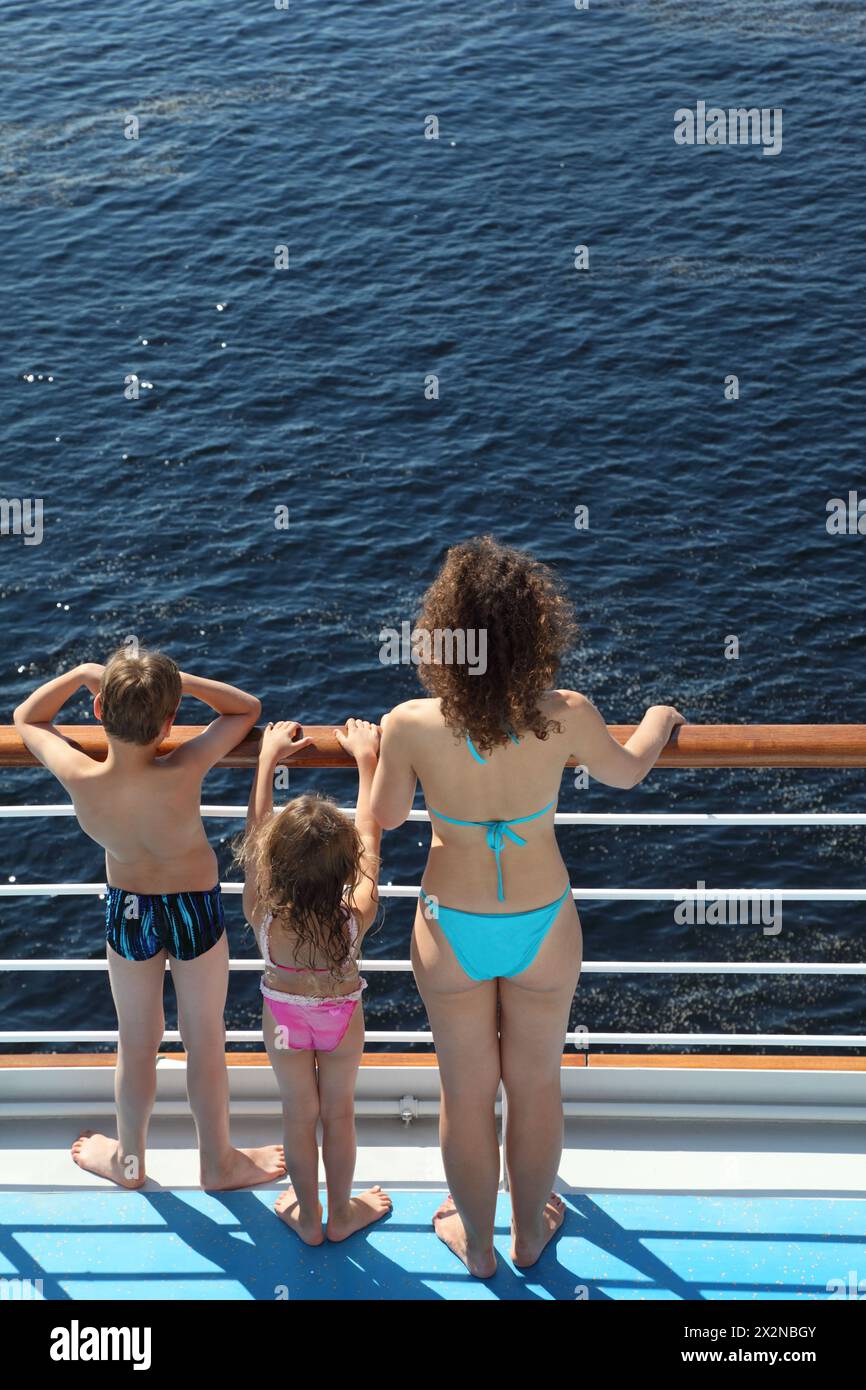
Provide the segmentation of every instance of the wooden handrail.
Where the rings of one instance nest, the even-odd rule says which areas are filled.
[[[677,729],[660,756],[659,768],[866,768],[866,724],[712,725],[686,724]],[[290,760],[292,766],[311,768],[351,768],[354,762],[338,745],[331,725],[305,725],[302,732],[314,742]],[[37,764],[12,726],[0,726],[0,767],[27,767]],[[106,741],[101,725],[59,726],[61,732],[91,757],[105,759]],[[251,768],[257,755],[260,732],[257,728],[221,762],[220,767]],[[201,732],[204,726],[178,725],[160,750],[164,754]],[[623,744],[634,731],[635,725],[609,725],[610,734]],[[578,764],[572,757],[569,766]]]
[[[723,1054],[599,1054],[569,1053],[562,1056],[562,1067],[652,1068],[656,1070],[679,1068],[716,1070],[787,1071],[866,1071],[866,1057],[831,1054],[794,1056]],[[117,1062],[117,1052],[95,1054],[46,1052],[34,1053],[0,1054],[0,1069],[18,1069],[115,1067]],[[367,1050],[362,1054],[361,1065],[366,1068],[434,1067],[439,1064],[435,1051],[400,1053]],[[267,1052],[226,1051],[225,1058],[227,1066],[244,1067],[271,1067]],[[187,1062],[187,1055],[181,1050],[159,1053],[160,1059]]]

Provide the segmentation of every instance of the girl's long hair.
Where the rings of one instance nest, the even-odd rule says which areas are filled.
[[[351,953],[349,918],[354,911],[353,894],[364,873],[362,866],[363,844],[355,827],[330,798],[317,794],[303,794],[290,802],[242,840],[235,857],[256,883],[258,901],[274,921],[294,936],[295,965],[301,969],[326,968],[340,976]]]

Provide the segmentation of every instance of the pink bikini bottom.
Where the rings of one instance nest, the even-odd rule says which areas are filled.
[[[367,982],[362,981],[361,987],[352,994],[338,998],[317,999],[282,993],[261,985],[261,992],[277,1028],[283,1030],[283,1035],[277,1034],[277,1046],[295,1050],[333,1051],[344,1038]]]

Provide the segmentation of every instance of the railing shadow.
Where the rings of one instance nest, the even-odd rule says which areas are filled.
[[[275,1218],[271,1208],[279,1189],[213,1194],[151,1186],[134,1194],[107,1190],[0,1194],[0,1277],[42,1281],[42,1296],[48,1300],[105,1299],[243,1299],[265,1301],[427,1301],[444,1300],[560,1301],[664,1298],[692,1302],[718,1298],[827,1299],[829,1274],[842,1275],[866,1256],[858,1212],[840,1213],[839,1204],[820,1199],[801,1208],[756,1198],[749,1208],[731,1202],[722,1220],[717,1197],[686,1220],[674,1220],[658,1194],[642,1194],[640,1206],[616,1211],[616,1199],[564,1192],[567,1212],[563,1230],[532,1269],[516,1270],[508,1260],[510,1203],[501,1195],[496,1216],[497,1275],[486,1282],[473,1279],[435,1236],[430,1223],[442,1192],[396,1191],[393,1215],[338,1245],[307,1248]],[[754,1202],[773,1208],[779,1219],[763,1222]]]

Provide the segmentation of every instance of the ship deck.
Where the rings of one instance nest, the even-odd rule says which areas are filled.
[[[509,1196],[500,1192],[496,1230],[500,1272],[485,1284],[474,1280],[434,1235],[430,1220],[446,1188],[437,1135],[438,1079],[434,1053],[368,1053],[360,1070],[356,1096],[359,1186],[381,1183],[395,1197],[392,1216],[341,1245],[305,1248],[269,1210],[281,1186],[215,1196],[200,1192],[182,1055],[161,1055],[146,1186],[136,1194],[116,1190],[76,1168],[69,1147],[83,1128],[113,1128],[113,1057],[19,1051],[0,1059],[0,1296],[17,1280],[31,1280],[45,1299],[454,1299],[733,1300],[858,1298],[866,1283],[866,1056],[866,1034],[858,1032],[568,1032],[562,1070],[566,1142],[556,1183],[568,1205],[564,1229],[532,1270],[519,1271],[509,1262]],[[659,768],[866,768],[866,725],[683,725],[660,755]],[[690,825],[722,835],[728,827],[866,826],[866,812],[826,810],[628,814],[557,810],[556,824],[596,830]],[[763,960],[585,960],[585,975],[761,976],[768,991],[779,976],[863,976],[866,962],[834,958],[792,960],[768,946]],[[576,884],[574,900],[864,903],[866,887],[591,886]],[[281,1113],[273,1075],[261,1053],[229,1056],[233,1137],[241,1146],[279,1141]],[[45,1027],[0,1030],[0,1044],[15,1047],[117,1045],[117,1031],[68,1026],[60,1017]],[[0,885],[0,903],[7,897],[99,898],[105,884],[15,878]],[[351,768],[329,725],[308,725],[293,767]],[[104,958],[18,957],[0,961],[0,972],[104,972]],[[433,1048],[430,1030],[371,1029],[366,1044]],[[0,820],[73,816],[71,804],[0,804]],[[14,729],[0,726],[0,769],[28,767],[33,761]],[[61,730],[95,758],[106,756],[104,733],[89,724]],[[222,762],[238,769],[255,765],[259,734],[255,731]],[[243,804],[205,805],[205,820],[243,821]],[[364,971],[411,972],[410,960],[377,957],[363,962]],[[261,1048],[261,1029],[229,1029],[226,1043]],[[381,884],[382,898],[416,900],[418,884]],[[200,733],[198,726],[175,726],[163,752]],[[261,960],[231,959],[232,972],[261,971]],[[625,725],[609,727],[621,743],[635,731]],[[235,880],[222,885],[227,897],[242,891]],[[418,807],[409,820],[424,823],[429,814]],[[181,1035],[168,1031],[163,1044],[174,1047]],[[652,1051],[601,1053],[603,1047]]]
[[[161,1058],[146,1187],[135,1193],[113,1189],[74,1166],[68,1152],[89,1108],[96,1127],[110,1111],[111,1058],[89,1059],[98,1065],[44,1065],[58,1059],[0,1068],[0,1155],[4,1180],[0,1196],[0,1277],[41,1281],[42,1297],[57,1300],[286,1299],[485,1300],[696,1300],[827,1299],[829,1289],[849,1286],[849,1271],[866,1269],[866,1165],[863,1158],[866,1074],[856,1059],[717,1058],[712,1067],[695,1058],[659,1058],[570,1059],[562,1071],[567,1112],[565,1148],[557,1182],[568,1207],[563,1231],[532,1270],[516,1270],[509,1258],[509,1196],[501,1191],[496,1218],[497,1275],[486,1283],[472,1279],[432,1232],[431,1217],[445,1191],[434,1109],[438,1074],[430,1059],[404,1058],[380,1066],[372,1055],[359,1078],[357,1185],[383,1184],[395,1198],[392,1216],[341,1244],[308,1249],[274,1217],[271,1207],[283,1184],[217,1195],[199,1190],[192,1125],[183,1111],[183,1061]],[[231,1068],[235,1143],[278,1142],[279,1121],[269,1069],[249,1061]],[[398,1117],[407,1106],[417,1113],[409,1124]]]

